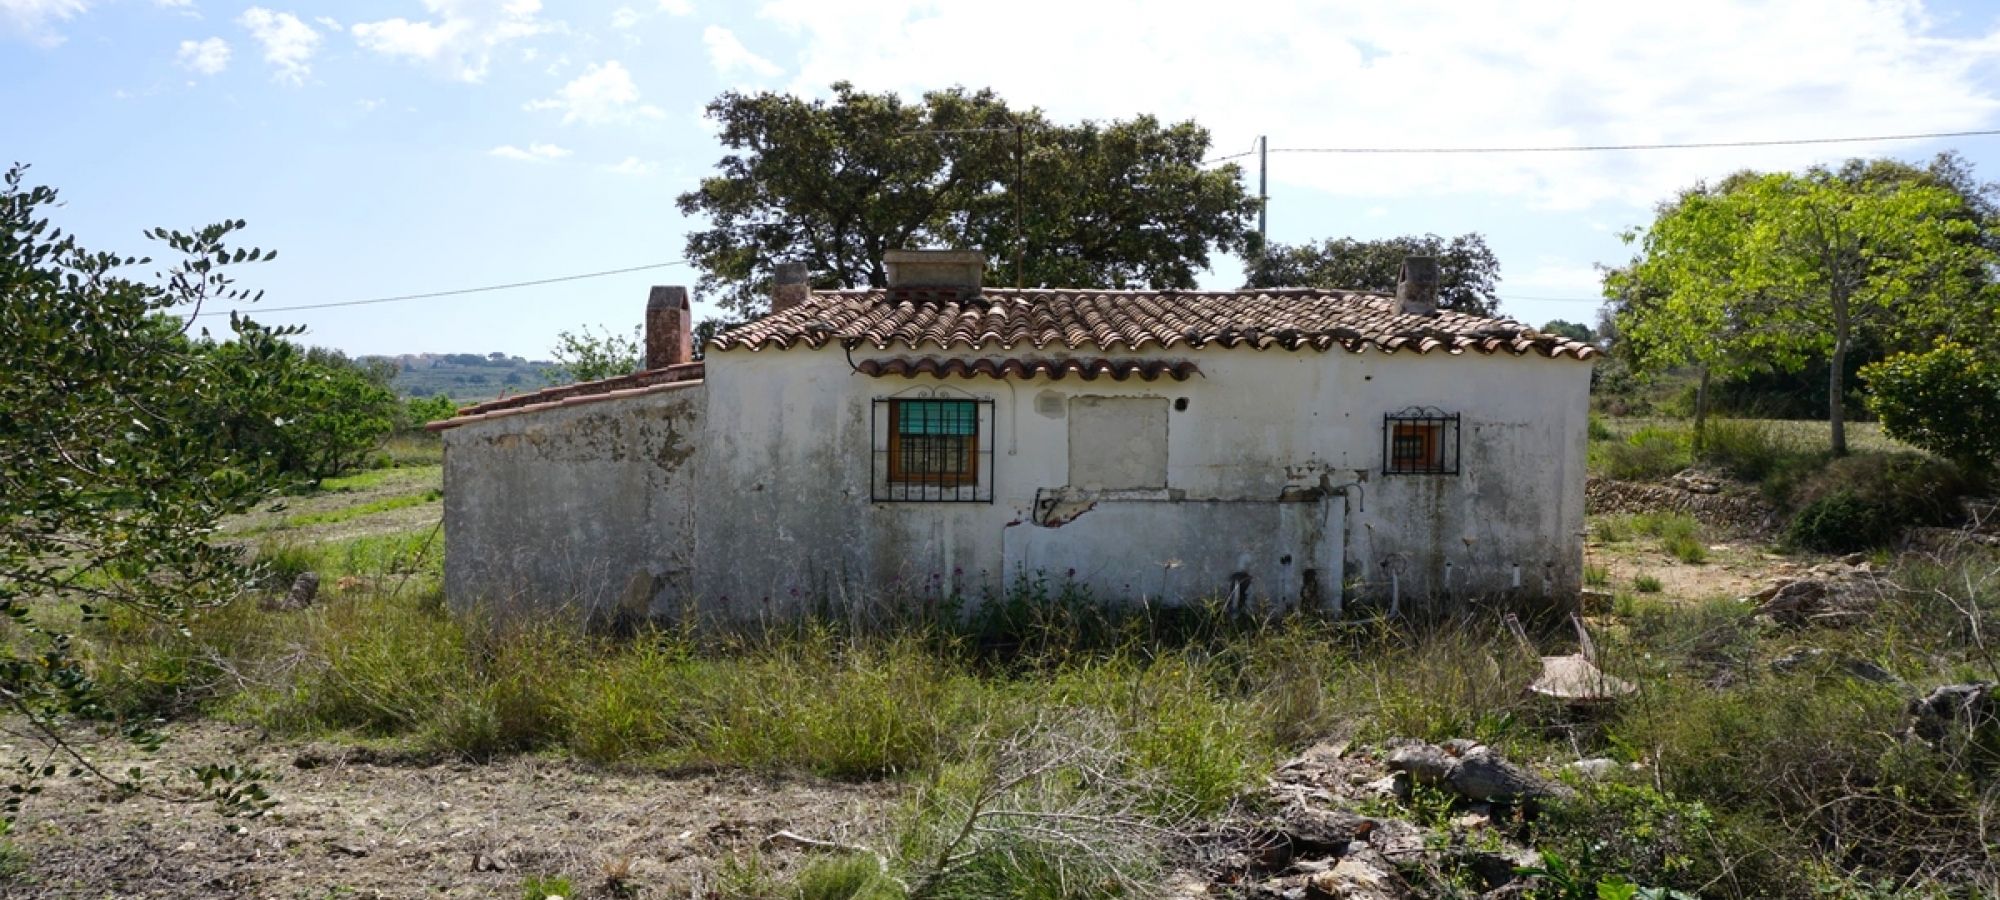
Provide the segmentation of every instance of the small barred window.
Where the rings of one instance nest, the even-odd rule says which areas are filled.
[[[1459,473],[1460,415],[1425,407],[1413,407],[1384,416],[1384,475],[1455,475]]]

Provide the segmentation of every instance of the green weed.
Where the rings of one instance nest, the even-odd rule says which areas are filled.
[[[562,876],[551,876],[529,875],[524,880],[521,892],[522,900],[549,900],[549,898],[569,898],[575,896],[569,879]]]
[[[1634,589],[1641,593],[1660,593],[1663,588],[1663,583],[1658,577],[1648,574],[1639,574],[1634,577]]]
[[[1608,567],[1602,565],[1586,563],[1583,570],[1583,581],[1585,585],[1593,587],[1602,587],[1610,584],[1610,571]]]
[[[1638,481],[1658,479],[1686,468],[1692,460],[1690,435],[1684,430],[1647,425],[1635,431],[1623,441],[1610,441],[1591,445],[1593,460],[1606,476],[1617,480]]]

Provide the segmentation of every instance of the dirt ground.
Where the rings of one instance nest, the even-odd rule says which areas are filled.
[[[1809,566],[1811,561],[1799,561],[1769,553],[1766,545],[1757,542],[1723,541],[1710,543],[1707,562],[1696,564],[1684,563],[1660,549],[1656,542],[1643,540],[1608,545],[1595,539],[1585,544],[1586,565],[1604,567],[1609,572],[1609,585],[1589,589],[1614,593],[1635,593],[1635,578],[1647,574],[1661,581],[1661,592],[1649,596],[1686,601],[1737,598],[1753,594],[1768,585],[1774,576],[1793,573]]]
[[[168,744],[153,758],[112,743],[98,749],[111,772],[135,765],[162,772],[210,762],[261,767],[280,776],[269,788],[279,806],[261,819],[225,819],[213,805],[147,796],[114,800],[95,782],[57,777],[28,802],[12,840],[27,854],[25,874],[0,886],[5,898],[520,898],[527,877],[566,876],[576,897],[695,898],[707,896],[730,858],[782,871],[802,860],[799,850],[766,840],[784,829],[812,838],[872,844],[885,834],[901,788],[893,784],[848,784],[732,773],[672,776],[595,768],[564,760],[524,756],[488,764],[402,759],[353,747],[272,740],[256,731],[212,722],[173,727]]]

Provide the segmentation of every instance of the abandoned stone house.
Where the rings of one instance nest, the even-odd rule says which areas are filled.
[[[1218,291],[1013,290],[982,286],[985,257],[970,251],[892,251],[886,288],[810,291],[803,265],[781,265],[769,316],[717,335],[693,361],[686,289],[654,287],[648,308],[645,371],[482,403],[430,427],[444,432],[447,595],[456,607],[736,618],[788,615],[812,603],[993,594],[1032,578],[1084,587],[1100,599],[1170,603],[1220,599],[1262,611],[1304,606],[1335,614],[1356,600],[1388,604],[1573,598],[1580,589],[1587,392],[1594,348],[1512,322],[1437,310],[1435,261],[1411,259],[1397,296],[1313,289]]]

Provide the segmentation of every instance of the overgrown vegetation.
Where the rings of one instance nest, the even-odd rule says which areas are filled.
[[[1934,745],[1902,739],[1904,703],[1930,685],[1991,674],[1969,622],[2000,610],[2000,556],[1906,560],[1873,625],[1859,631],[1771,632],[1738,603],[1695,605],[1622,594],[1598,644],[1606,667],[1643,685],[1641,695],[1615,711],[1581,720],[1521,690],[1535,668],[1506,634],[1480,620],[1425,625],[1231,619],[1215,609],[1166,611],[1109,608],[1049,578],[956,619],[914,602],[864,627],[837,609],[787,626],[721,635],[660,627],[615,639],[548,622],[484,622],[453,617],[439,601],[437,536],[422,530],[316,547],[273,545],[265,554],[274,571],[317,570],[329,596],[304,613],[265,613],[247,600],[197,615],[186,639],[143,620],[118,617],[90,626],[91,666],[110,690],[106,716],[207,715],[254,722],[286,734],[401,744],[418,752],[478,759],[516,752],[566,752],[584,760],[676,770],[718,767],[904,781],[910,796],[887,846],[827,850],[819,862],[786,873],[742,857],[715,887],[718,896],[897,897],[1141,895],[1174,862],[1194,824],[1228,812],[1279,758],[1328,733],[1359,740],[1476,738],[1520,759],[1555,764],[1589,754],[1640,766],[1631,777],[1589,785],[1533,823],[1532,840],[1591,888],[1618,877],[1703,897],[1864,896],[1884,879],[1902,889],[1989,891],[2000,876],[1981,854],[1976,823],[2000,802],[1994,754],[1976,733]],[[1767,662],[1803,641],[1879,662],[1908,684],[1858,682],[1832,668],[1773,671]],[[1691,528],[1681,516],[1616,519],[1625,537],[1665,537]],[[1061,834],[1018,825],[1062,820]]]

